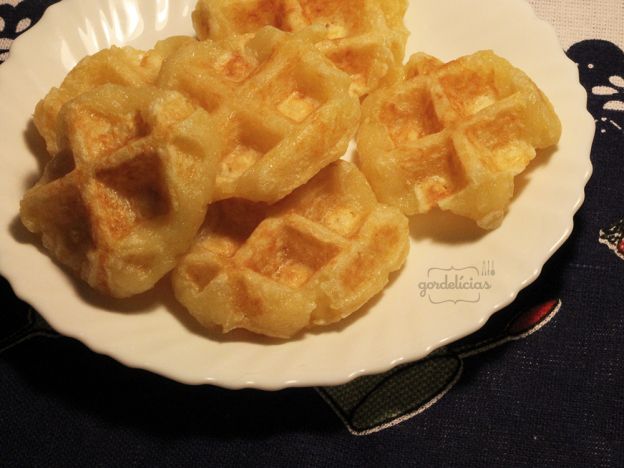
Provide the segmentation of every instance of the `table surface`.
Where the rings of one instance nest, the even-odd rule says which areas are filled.
[[[570,59],[578,64],[581,82],[588,92],[588,108],[596,120],[597,129],[591,156],[595,171],[586,189],[586,201],[576,217],[573,235],[545,266],[539,279],[520,294],[514,303],[494,316],[482,330],[419,361],[378,376],[367,377],[339,387],[290,389],[277,392],[230,391],[210,386],[186,386],[140,370],[126,368],[109,358],[93,353],[76,341],[56,335],[28,305],[16,299],[6,281],[0,278],[0,292],[5,305],[0,317],[0,461],[5,466],[91,466],[127,465],[149,466],[270,464],[279,466],[292,464],[366,466],[381,463],[440,466],[624,466],[624,237],[624,1],[530,0],[538,15],[554,26]],[[37,22],[52,0],[0,0],[0,62],[8,57],[12,40]]]

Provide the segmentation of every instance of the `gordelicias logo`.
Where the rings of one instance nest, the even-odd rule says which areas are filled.
[[[493,280],[496,273],[494,267],[494,261],[482,261],[480,268],[476,266],[470,266],[458,268],[452,266],[448,268],[433,267],[427,270],[427,281],[422,281],[418,284],[420,296],[428,299],[431,303],[436,304],[450,302],[454,303],[465,302],[477,303],[480,300],[483,292],[493,288]]]

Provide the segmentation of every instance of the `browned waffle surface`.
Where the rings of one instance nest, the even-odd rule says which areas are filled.
[[[45,140],[48,152],[53,155],[59,151],[59,144],[56,131],[56,123],[58,114],[63,104],[85,92],[105,84],[113,84],[138,87],[154,84],[163,60],[174,51],[183,44],[193,40],[191,37],[175,36],[158,42],[152,50],[145,52],[129,47],[120,48],[114,46],[84,58],[71,70],[58,88],[52,88],[43,100],[38,103],[34,115],[34,122],[38,130]]]
[[[227,331],[240,328],[275,337],[291,337],[307,327],[332,323],[350,315],[385,287],[390,273],[399,269],[405,260],[409,248],[407,219],[396,209],[378,203],[364,177],[353,164],[338,160],[326,168],[305,185],[277,204],[270,205],[237,199],[225,200],[212,205],[196,243],[174,271],[173,283],[176,296],[203,325]]]
[[[323,30],[321,34],[307,35],[327,57],[351,76],[353,81],[351,91],[360,96],[397,77],[403,60],[405,45],[408,34],[402,20],[408,4],[406,0],[199,0],[193,15],[194,27],[200,39],[219,39],[238,34],[253,32],[267,25],[289,32],[303,31],[311,25],[320,25]]]
[[[111,85],[106,85],[83,94],[65,105],[59,116],[59,151],[49,162],[40,181],[27,192],[21,203],[21,217],[25,226],[31,231],[42,235],[43,244],[55,258],[76,272],[93,287],[114,296],[123,297],[145,291],[173,267],[178,256],[187,250],[203,220],[207,205],[213,193],[219,141],[216,137],[206,144],[206,135],[215,133],[214,123],[208,114],[176,92],[146,87],[141,89]]]
[[[202,106],[220,122],[219,131],[225,140],[217,177],[216,199],[238,197],[254,201],[275,202],[306,182],[324,167],[344,154],[359,122],[360,108],[358,99],[348,94],[349,77],[337,69],[310,44],[274,28],[266,27],[257,33],[215,41],[208,40],[185,45],[164,62],[158,82],[159,86],[180,91]]]
[[[413,55],[405,69],[405,80],[371,94],[362,105],[362,121],[357,138],[360,166],[381,201],[398,207],[407,214],[425,213],[435,206],[475,220],[482,228],[493,229],[500,225],[513,195],[515,176],[524,170],[536,154],[536,150],[557,144],[561,131],[560,122],[551,104],[527,75],[490,51],[481,51],[445,64],[432,57],[422,54]]]

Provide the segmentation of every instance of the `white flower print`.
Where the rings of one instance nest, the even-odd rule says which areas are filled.
[[[9,54],[9,50],[15,37],[30,27],[33,21],[28,17],[20,19],[17,24],[13,23],[0,16],[0,64],[7,59]],[[0,6],[8,5],[14,8],[24,0],[0,0]]]
[[[617,98],[608,100],[603,106],[603,110],[611,110],[624,112],[624,78],[615,74],[609,78],[610,87],[609,85],[603,86],[596,86],[592,88],[592,92],[594,95],[607,96],[614,96]]]

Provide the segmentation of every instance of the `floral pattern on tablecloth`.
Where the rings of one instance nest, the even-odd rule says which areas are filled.
[[[60,0],[0,0],[0,63],[6,60],[9,54],[9,50],[14,39],[34,25],[41,17],[46,7]]]

